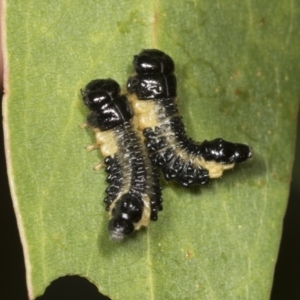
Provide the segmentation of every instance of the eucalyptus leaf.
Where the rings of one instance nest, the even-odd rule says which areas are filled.
[[[3,103],[6,153],[10,186],[25,257],[28,291],[30,299],[42,294],[52,280],[68,274],[76,274],[86,277],[98,287],[99,291],[113,299],[269,299],[270,292],[288,194],[295,141],[296,115],[298,106],[300,67],[299,1],[268,1],[167,1],[123,0],[119,1],[5,0],[3,5],[5,24],[4,38],[5,74],[5,97]],[[159,219],[120,244],[109,241],[107,229],[108,217],[102,201],[105,197],[106,177],[104,169],[94,172],[93,167],[103,158],[99,152],[87,152],[84,147],[94,142],[93,133],[78,126],[85,121],[87,110],[81,101],[80,90],[91,80],[97,78],[113,78],[123,86],[131,73],[133,55],[146,48],[157,48],[169,54],[175,60],[178,85],[178,103],[189,135],[197,141],[219,137],[232,141],[250,144],[254,151],[254,159],[226,172],[222,178],[214,181],[207,187],[186,189],[174,184],[163,182],[164,210],[159,213]]]

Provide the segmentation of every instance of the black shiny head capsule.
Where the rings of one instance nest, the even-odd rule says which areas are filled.
[[[173,73],[175,69],[175,67],[174,62],[170,56],[159,50],[155,49],[144,49],[146,50],[142,50],[139,54],[134,56],[133,65],[135,70],[138,74],[155,73],[161,73],[166,74]]]
[[[120,94],[120,88],[119,84],[115,81],[111,79],[98,79],[90,82],[81,93],[85,104],[91,111],[87,119],[88,123],[90,126],[98,128],[103,131],[113,128],[128,121],[132,118],[132,112],[126,97]]]
[[[116,203],[112,211],[112,217],[108,225],[108,229],[110,233],[110,237],[112,240],[119,241],[123,240],[126,236],[130,235],[135,229],[134,224],[140,221],[142,217],[143,211],[143,204],[142,200],[133,195],[127,193],[122,196]]]
[[[136,93],[137,97],[141,100],[168,98],[176,97],[176,91],[177,85],[176,78],[174,74],[174,63],[170,56],[159,50],[153,49],[144,50],[138,55],[134,56],[133,64],[136,74],[130,77],[127,82],[127,90],[131,93]]]

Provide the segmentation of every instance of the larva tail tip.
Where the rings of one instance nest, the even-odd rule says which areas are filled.
[[[249,151],[248,158],[252,158],[253,156],[253,149],[250,145],[249,147]]]
[[[117,242],[121,242],[125,237],[130,235],[134,230],[134,226],[133,223],[128,220],[124,219],[120,216],[121,217],[112,218],[109,222],[108,227],[110,238],[113,241]]]
[[[125,236],[124,234],[116,231],[110,231],[110,240],[114,241],[115,242],[122,242],[124,240]]]

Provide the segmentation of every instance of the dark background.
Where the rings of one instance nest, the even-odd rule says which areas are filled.
[[[3,142],[3,133],[1,129],[0,134],[0,169],[1,183],[0,216],[0,299],[17,300],[28,300],[25,282],[25,271],[22,250],[10,196],[6,171]],[[300,275],[300,224],[299,211],[300,205],[298,199],[300,199],[300,170],[296,167],[300,165],[300,128],[298,122],[298,134],[296,152],[296,157],[293,171],[290,195],[286,216],[284,222],[284,227],[282,240],[277,264],[276,268],[271,300],[289,300],[300,299],[300,289],[299,285]],[[86,280],[78,277],[71,277],[69,276],[57,281],[47,291],[47,295],[38,298],[38,300],[81,299],[92,300],[109,299],[100,297],[94,286]]]

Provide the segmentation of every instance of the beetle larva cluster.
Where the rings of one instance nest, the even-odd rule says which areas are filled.
[[[187,137],[184,125],[176,104],[176,80],[174,63],[170,56],[159,50],[152,49],[143,51],[134,57],[133,64],[135,72],[127,81],[127,95],[121,95],[119,83],[111,79],[99,79],[91,81],[82,92],[83,101],[91,111],[86,121],[95,133],[96,143],[88,148],[99,148],[104,158],[109,186],[106,190],[107,196],[104,200],[110,218],[108,229],[112,240],[119,241],[141,227],[149,224],[150,220],[157,220],[158,211],[162,210],[161,186],[159,184],[159,168],[166,180],[176,182],[185,187],[195,184],[203,185],[208,183],[210,178],[217,178],[222,176],[224,170],[231,169],[237,163],[243,162],[252,157],[252,151],[250,147],[244,144],[228,142],[220,138],[210,141],[196,142]]]

